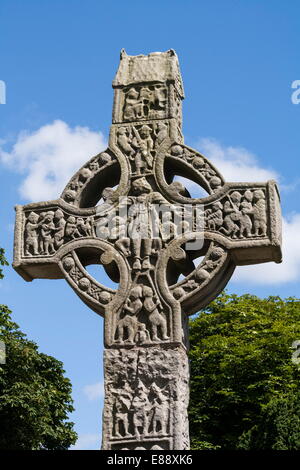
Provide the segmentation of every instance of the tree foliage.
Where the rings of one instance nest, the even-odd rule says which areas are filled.
[[[190,325],[191,394],[189,410],[190,430],[193,448],[200,449],[300,449],[300,397],[299,391],[300,367],[292,361],[292,343],[300,338],[300,300],[294,298],[282,299],[278,297],[271,297],[264,299],[249,295],[239,296],[222,293],[218,298],[191,320]]]
[[[4,249],[2,248],[0,248],[0,266],[4,266],[9,264],[8,263],[5,257]],[[3,279],[3,271],[0,267],[0,279]]]
[[[38,346],[33,342],[28,340],[25,334],[21,332],[17,324],[12,321],[11,312],[6,305],[0,305],[0,340],[5,344],[6,352],[6,361],[0,365],[0,449],[24,449],[28,450],[45,449],[66,449],[76,441],[77,436],[73,429],[73,423],[68,420],[68,413],[73,411],[70,381],[65,377],[62,363],[54,358],[38,351]],[[3,250],[0,254],[0,264],[6,264]]]

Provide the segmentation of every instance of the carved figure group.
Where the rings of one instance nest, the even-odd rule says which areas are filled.
[[[112,390],[114,397],[114,436],[118,438],[125,438],[133,435],[139,438],[148,435],[166,435],[168,431],[169,413],[169,399],[167,390],[161,390],[159,386],[154,382],[147,388],[140,379],[133,389],[127,382],[122,390]]]
[[[40,213],[30,212],[25,222],[24,239],[24,252],[25,256],[51,255],[55,253],[58,248],[63,245],[63,243],[72,239],[88,236],[92,236],[92,221],[90,217],[83,218],[81,217],[68,216],[66,221],[65,219],[65,215],[62,210],[58,209],[56,211],[48,210],[50,211]]]
[[[167,98],[167,92],[166,88],[158,84],[153,86],[133,87],[129,88],[125,93],[123,113],[123,119],[126,121],[133,121],[143,119],[156,119],[165,117]]]
[[[141,126],[129,126],[131,127],[120,126],[117,131],[117,143],[119,147],[126,156],[128,156],[132,167],[133,175],[138,176],[151,172],[153,167],[153,162],[155,151],[168,135],[168,124],[163,122],[159,122],[155,125],[149,125],[145,124]]]
[[[247,190],[242,193],[238,191],[233,191],[226,199],[224,204],[219,201],[215,202],[212,207],[205,211],[207,230],[218,230],[228,236],[235,239],[240,238],[246,238],[266,236],[267,226],[265,195],[264,191],[258,189],[253,191]]]
[[[167,321],[160,311],[163,309],[162,305],[159,299],[155,299],[154,293],[152,287],[137,285],[131,289],[129,296],[123,307],[123,312],[124,316],[118,321],[116,331],[116,342],[121,343],[134,344],[132,343],[143,344],[148,344],[152,342],[165,341],[169,339],[167,328]],[[140,312],[147,316],[146,322],[140,322]],[[147,329],[147,325],[149,325],[149,330]]]

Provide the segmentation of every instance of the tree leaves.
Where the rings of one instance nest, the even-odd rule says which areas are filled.
[[[47,449],[51,450],[68,449],[70,445],[76,442],[77,436],[73,429],[73,423],[68,420],[68,414],[74,410],[71,395],[71,383],[64,375],[63,364],[55,358],[39,352],[36,343],[28,340],[17,324],[11,320],[11,312],[7,306],[0,304],[0,341],[4,342],[6,349],[6,363],[0,365],[0,449],[19,449],[30,450]],[[0,249],[0,265],[7,265],[3,250]]]
[[[219,297],[190,321],[191,396],[189,409],[190,431],[194,448],[212,448],[235,449],[242,445],[246,448],[254,448],[254,442],[264,442],[267,450],[274,444],[277,449],[280,441],[284,449],[295,445],[296,439],[292,440],[286,435],[272,440],[270,426],[268,439],[254,438],[259,432],[268,433],[268,429],[262,428],[259,422],[265,423],[264,413],[271,409],[273,401],[279,399],[284,401],[291,391],[298,387],[300,376],[300,369],[291,361],[292,353],[291,346],[294,340],[300,339],[300,300],[294,298],[282,299],[278,297],[263,299],[248,294],[243,296],[229,295],[223,292]],[[290,406],[284,419],[296,420]],[[269,424],[275,415],[269,411]],[[280,430],[279,423],[276,429]]]

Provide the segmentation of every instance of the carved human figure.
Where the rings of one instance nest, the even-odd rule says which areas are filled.
[[[151,90],[147,87],[142,87],[140,90],[140,107],[138,110],[137,117],[140,118],[150,118],[151,116],[151,111],[150,109],[153,104],[153,91]]]
[[[154,396],[151,412],[152,412],[152,433],[154,434],[158,433],[163,434],[167,434],[167,428],[169,415],[168,402],[168,397],[162,392],[158,386],[154,383],[151,387],[151,392]]]
[[[86,236],[87,234],[84,219],[82,217],[78,217],[77,219],[76,228],[76,235],[79,236]]]
[[[43,240],[40,233],[41,229],[41,225],[44,220],[46,214],[47,213],[43,211],[39,213],[39,217],[38,221],[39,227],[39,237],[38,241],[39,247],[39,253],[43,254],[44,252],[44,245]]]
[[[111,219],[111,230],[109,230],[109,238],[114,242],[116,247],[119,248],[122,253],[127,257],[131,255],[130,246],[130,239],[127,235],[127,221],[124,217],[116,216]]]
[[[110,237],[110,227],[107,226],[111,219],[108,215],[109,211],[111,211],[113,207],[115,200],[115,191],[112,187],[107,187],[102,190],[101,198],[103,199],[103,203],[98,206],[97,210],[97,214],[98,218],[96,224],[96,233],[97,237],[101,238],[106,239]]]
[[[150,256],[153,252],[155,253],[159,247],[157,240],[159,236],[159,232],[160,222],[158,213],[156,211],[155,204],[164,204],[168,201],[157,192],[153,192],[151,186],[146,179],[143,177],[134,181],[132,185],[135,196],[128,198],[132,204],[128,211],[129,219],[128,230],[128,234],[132,242],[132,252],[134,259],[132,267],[134,270],[147,269],[151,268]]]
[[[127,155],[131,157],[132,156],[133,156],[135,152],[129,142],[130,142],[129,136],[127,135],[127,131],[126,127],[119,127],[117,131],[117,142],[122,151]]]
[[[147,434],[149,425],[148,414],[151,406],[149,402],[147,389],[140,380],[136,389],[136,394],[132,400],[133,418],[134,432],[136,436]]]
[[[143,125],[138,131],[135,127],[132,128],[135,136],[132,141],[132,145],[136,152],[134,157],[137,175],[141,173],[141,168],[145,168],[152,169],[153,163],[153,157],[150,152],[153,150],[154,144],[153,140],[151,136],[152,128],[147,125]]]
[[[142,268],[148,270],[151,266],[150,261],[152,242],[152,232],[151,221],[147,196],[143,194],[137,196],[133,204],[129,209],[129,218],[130,222],[128,227],[129,235],[132,241],[132,249],[134,257],[133,269],[138,270]]]
[[[92,218],[91,217],[87,217],[85,221],[85,234],[88,236],[92,236],[93,234],[92,222]]]
[[[66,223],[65,231],[65,235],[69,238],[74,238],[76,235],[77,229],[76,222],[76,218],[73,216],[69,216]]]
[[[162,114],[165,109],[167,101],[166,93],[166,89],[160,86],[155,86],[153,96],[154,105],[157,110],[156,114],[158,118],[159,117],[164,115]]]
[[[144,323],[140,323],[138,326],[138,330],[136,334],[134,339],[136,344],[147,344],[151,343],[151,340],[150,335],[146,328],[146,326]]]
[[[98,171],[99,169],[99,164],[97,160],[94,160],[90,162],[89,165],[90,170],[94,173]]]
[[[240,205],[241,215],[242,213],[240,220],[240,238],[244,237],[242,236],[251,237],[252,235],[251,231],[252,229],[252,221],[250,217],[253,213],[254,212],[252,203],[253,199],[253,195],[252,191],[248,190],[246,190],[243,196],[243,198]]]
[[[214,176],[210,179],[209,184],[210,186],[212,191],[214,192],[220,188],[222,184],[222,183],[221,179],[217,176]]]
[[[140,112],[140,108],[139,93],[134,87],[130,88],[126,94],[125,98],[124,113],[124,119],[127,120],[133,120],[137,117]]]
[[[33,251],[34,256],[39,254],[38,240],[39,232],[38,234],[39,225],[38,220],[39,222],[39,215],[33,212],[30,212],[25,227],[25,254],[27,255],[31,255],[30,250],[31,248]]]
[[[223,223],[223,210],[222,212],[223,206],[222,204],[219,200],[212,205],[212,209],[208,209],[207,213],[206,211],[208,229],[211,230],[215,230],[221,227]]]
[[[137,315],[142,310],[143,304],[141,300],[142,294],[142,286],[136,286],[132,288],[129,296],[125,303],[123,308],[126,313],[124,317],[118,322],[117,329],[117,342],[133,343],[137,329],[138,324]],[[126,332],[127,338],[124,337]]]
[[[114,405],[115,411],[114,415],[115,421],[115,437],[122,437],[130,435],[129,430],[129,421],[128,417],[129,411],[131,405],[132,393],[129,386],[126,387],[120,390],[119,389],[113,392],[116,396],[115,397]]]
[[[267,232],[267,227],[266,210],[265,193],[261,190],[255,190],[253,194],[253,208],[254,230],[254,236],[266,236]]]
[[[168,134],[168,126],[167,124],[163,122],[159,122],[157,125],[156,132],[156,138],[155,147],[159,147],[162,142],[167,138]]]
[[[64,239],[66,222],[64,219],[64,214],[62,210],[58,209],[55,213],[54,215],[54,219],[56,230],[55,234],[54,235],[54,243],[56,248],[59,248],[64,243]]]
[[[224,212],[225,214],[223,226],[219,229],[224,233],[233,237],[231,238],[237,238],[237,234],[239,230],[239,226],[236,222],[240,221],[241,215],[240,208],[240,204],[242,196],[238,191],[233,191],[230,195],[224,205]]]
[[[161,233],[162,238],[165,242],[173,238],[177,235],[177,229],[175,223],[174,223],[171,221],[166,221],[162,223],[160,231]]]
[[[204,164],[203,165],[201,169],[201,171],[204,177],[208,180],[215,176],[215,172],[208,163],[207,163],[203,161]]]
[[[153,289],[148,286],[143,286],[143,293],[144,301],[143,305],[148,314],[148,318],[151,325],[152,339],[154,341],[160,341],[160,338],[158,336],[158,327],[160,329],[162,340],[168,340],[169,338],[167,331],[167,324],[166,320],[159,312],[158,307],[162,307],[159,299],[154,301],[153,293]]]
[[[43,250],[45,255],[53,254],[55,253],[54,242],[54,234],[56,230],[56,228],[54,224],[54,212],[52,211],[48,211],[45,215],[44,219],[41,224],[41,236],[43,243]]]

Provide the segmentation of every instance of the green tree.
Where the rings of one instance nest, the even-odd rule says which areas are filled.
[[[2,248],[0,248],[0,266],[1,266],[9,265],[8,264],[8,263],[5,257],[4,249]],[[3,279],[3,271],[0,267],[0,279]]]
[[[292,343],[300,338],[300,300],[293,298],[283,300],[279,297],[271,297],[263,299],[250,295],[239,296],[222,293],[219,297],[190,321],[191,396],[189,409],[190,429],[192,446],[196,449],[277,449],[300,450],[300,397],[299,391],[300,367],[292,361]]]
[[[22,449],[31,450],[46,449],[51,450],[68,449],[70,445],[75,443],[77,436],[73,429],[73,423],[68,420],[68,413],[73,411],[71,392],[71,383],[64,375],[63,364],[54,358],[38,351],[38,346],[33,342],[28,340],[25,334],[21,332],[17,324],[12,321],[11,312],[6,305],[0,305],[0,341],[5,344],[6,354],[6,362],[0,360],[0,449]],[[0,265],[7,264],[3,250],[0,250]],[[0,274],[3,278],[1,269]]]

